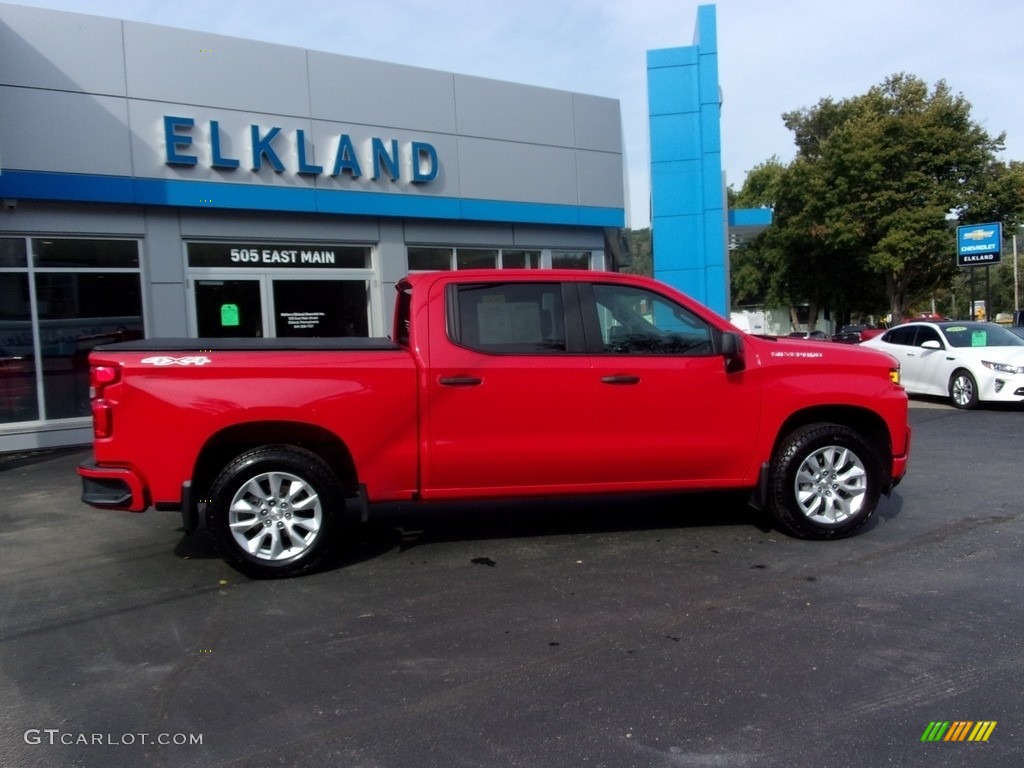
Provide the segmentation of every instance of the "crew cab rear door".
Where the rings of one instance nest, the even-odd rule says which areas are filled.
[[[640,286],[596,281],[580,285],[582,308],[595,385],[595,465],[597,476],[610,483],[673,487],[713,480],[724,486],[747,475],[755,448],[761,405],[761,389],[756,371],[727,372],[724,358],[715,347],[721,337],[712,324],[672,298]]]
[[[430,291],[444,291],[444,297],[430,295],[430,344],[426,408],[422,486],[424,498],[455,498],[491,492],[501,496],[556,492],[561,488],[593,481],[593,398],[590,360],[584,349],[576,286],[540,277],[528,280],[435,283]]]

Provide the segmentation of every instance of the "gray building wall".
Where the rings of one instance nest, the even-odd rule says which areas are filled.
[[[325,197],[353,191],[447,200],[553,206],[554,223],[593,223],[579,218],[596,217],[603,226],[623,226],[624,199],[621,122],[616,100],[146,24],[0,4],[0,137],[4,170],[240,185],[274,189],[317,190]],[[369,139],[428,142],[437,150],[439,177],[429,183],[413,184],[406,172],[400,180],[328,174],[339,135],[349,135],[365,158]],[[187,153],[198,157],[195,167],[167,165],[164,116],[186,117],[195,120]],[[249,128],[282,128],[273,144],[286,168],[278,173],[266,163],[256,171],[250,169]],[[222,155],[241,161],[234,171],[211,168],[210,120],[219,123]],[[326,166],[322,175],[298,174],[298,130],[306,137],[307,162]],[[457,219],[483,218],[466,206],[425,210],[458,211]],[[529,212],[498,208],[508,220],[529,220]],[[275,207],[268,197],[259,207]],[[292,208],[308,205],[294,198]],[[345,200],[330,203],[337,210]]]
[[[371,333],[389,333],[395,283],[407,273],[409,246],[604,251],[606,230],[625,226],[625,197],[620,108],[617,100],[167,27],[0,3],[0,197],[11,204],[0,208],[0,238],[130,238],[138,241],[145,335],[181,337],[190,333],[190,279],[199,274],[188,266],[187,242],[354,244],[372,247],[373,265],[366,278],[371,292]],[[89,442],[89,418],[0,424],[0,451]],[[399,174],[371,174],[373,140],[399,146]],[[363,173],[332,173],[341,136],[349,137]],[[436,155],[436,176],[415,179],[413,144],[428,145]],[[254,157],[252,139],[268,137],[273,128],[281,129],[269,145],[284,167],[276,170],[267,155]],[[235,168],[214,167],[216,157],[238,160]],[[169,162],[175,157],[195,158],[193,163]],[[37,346],[37,370],[46,362]]]

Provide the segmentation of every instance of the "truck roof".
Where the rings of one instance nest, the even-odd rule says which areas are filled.
[[[470,269],[453,271],[449,270],[413,273],[405,277],[400,283],[414,286],[442,281],[447,282],[489,282],[493,283],[527,281],[589,281],[631,283],[650,285],[649,278],[615,272],[574,269]]]

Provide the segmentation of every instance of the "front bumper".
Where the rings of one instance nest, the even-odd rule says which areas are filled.
[[[988,402],[1017,403],[1024,402],[1024,383],[1021,376],[998,373],[994,373],[987,381],[979,382],[979,399]]]
[[[906,474],[910,452],[912,432],[909,423],[906,428],[906,435],[902,454],[893,455],[890,479],[889,491],[896,487]]]
[[[141,512],[149,506],[144,482],[132,469],[123,467],[101,467],[93,461],[82,462],[77,471],[82,480],[83,491],[80,499],[85,503],[96,508]]]

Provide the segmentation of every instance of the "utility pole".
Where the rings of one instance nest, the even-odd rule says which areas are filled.
[[[1013,259],[1014,298],[1014,311],[1021,309],[1020,296],[1020,286],[1018,274],[1019,266],[1018,262],[1017,235],[1015,232],[1012,237]]]

